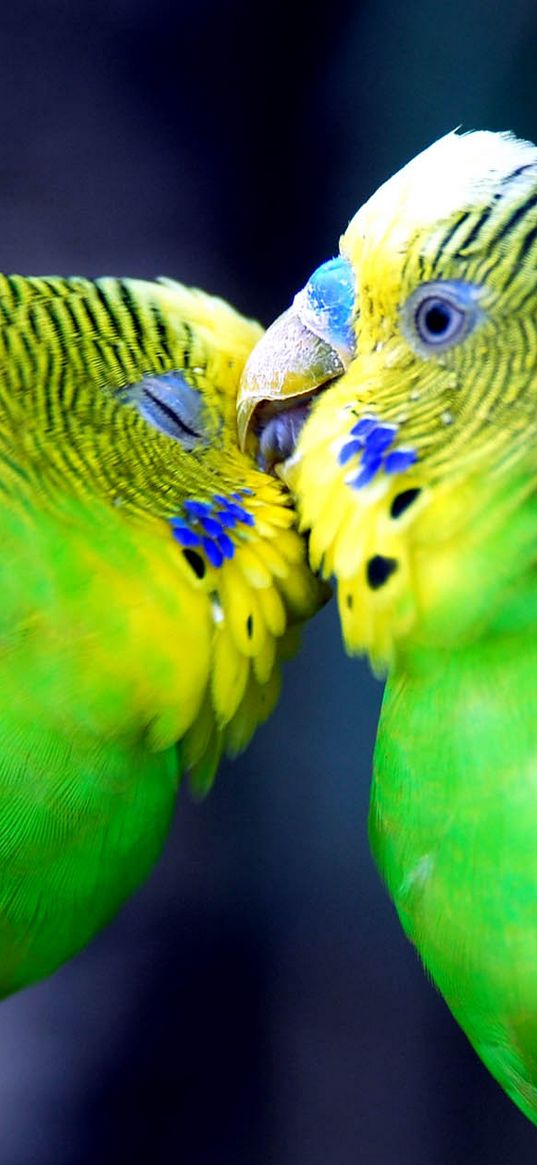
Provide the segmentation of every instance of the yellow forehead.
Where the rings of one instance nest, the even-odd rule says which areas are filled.
[[[451,133],[440,139],[416,157],[379,188],[354,216],[341,240],[341,250],[352,262],[357,272],[359,286],[363,278],[380,283],[395,283],[405,257],[419,238],[424,239],[431,250],[444,239],[447,225],[465,213],[478,212],[495,205],[497,214],[504,213],[506,204],[520,202],[530,189],[535,189],[536,147],[509,134],[480,131],[465,134]]]

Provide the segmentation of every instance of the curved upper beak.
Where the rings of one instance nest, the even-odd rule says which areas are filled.
[[[272,324],[252,352],[244,368],[237,403],[237,417],[240,446],[244,449],[254,413],[258,406],[270,401],[277,407],[285,408],[289,403],[296,403],[300,398],[309,397],[324,383],[340,375],[345,367],[337,351],[303,325],[292,306]]]
[[[343,373],[353,356],[355,344],[354,333],[349,321],[354,302],[354,284],[350,282],[348,261],[340,257],[318,268],[305,288],[297,294],[291,307],[275,320],[253,350],[244,368],[237,401],[237,420],[240,446],[244,450],[252,431],[258,439],[258,460],[264,468],[271,468],[276,462],[285,460],[292,452],[300,426],[307,414],[312,397],[326,384]]]

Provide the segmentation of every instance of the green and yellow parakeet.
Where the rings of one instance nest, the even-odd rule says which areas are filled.
[[[197,791],[207,789],[222,751],[237,753],[277,699],[280,660],[291,647],[296,627],[320,602],[319,584],[309,572],[287,492],[237,449],[235,402],[241,367],[262,330],[219,300],[166,280],[1,277],[0,285],[0,683],[0,994],[4,995],[46,975],[87,941],[149,872],[164,843],[181,773],[187,770]]]
[[[340,255],[319,268],[286,314],[269,330],[248,362],[238,409],[242,439],[266,466],[275,465],[296,492],[302,528],[309,531],[312,566],[336,577],[343,637],[349,652],[367,652],[375,668],[388,676],[376,748],[370,817],[371,846],[405,929],[452,1010],[486,1065],[523,1112],[537,1124],[537,147],[508,135],[483,132],[443,137],[379,189],[354,217],[341,241]]]

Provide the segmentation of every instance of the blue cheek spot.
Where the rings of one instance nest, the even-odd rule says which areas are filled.
[[[226,531],[241,525],[251,527],[255,525],[254,516],[244,507],[244,498],[254,495],[252,490],[244,488],[226,497],[220,494],[214,495],[210,503],[187,498],[183,504],[184,516],[172,517],[169,521],[173,537],[183,548],[200,547],[213,567],[220,568],[225,561],[233,558],[236,548],[235,543]]]
[[[382,458],[379,454],[362,460],[362,466],[358,474],[348,482],[350,486],[357,489],[362,488],[370,483],[374,478],[382,465]]]
[[[211,514],[211,506],[204,502],[200,502],[195,500],[187,499],[183,504],[183,508],[188,517],[192,519],[198,519]]]
[[[207,557],[209,561],[214,567],[218,568],[222,566],[224,559],[224,555],[217,542],[208,537],[204,537],[202,540],[202,545]]]
[[[354,489],[360,489],[370,484],[380,471],[393,475],[404,472],[418,461],[416,450],[393,448],[398,432],[399,425],[381,422],[373,416],[366,416],[359,419],[350,430],[351,439],[343,444],[338,453],[338,463],[343,467],[355,457],[360,457],[358,471],[355,476],[347,479],[347,484]]]
[[[385,459],[384,468],[387,473],[392,474],[396,474],[404,471],[409,468],[417,462],[417,455],[415,451],[410,449],[406,450],[401,449],[390,452]]]
[[[235,550],[235,545],[229,536],[222,532],[217,539],[218,545],[223,553],[224,558],[231,559],[233,558]]]
[[[200,524],[204,532],[212,538],[217,538],[222,532],[222,527],[220,522],[213,517],[207,516],[202,516],[200,519]]]
[[[397,426],[379,425],[366,437],[365,447],[368,452],[375,453],[382,453],[390,447],[393,443],[397,433]]]
[[[358,420],[350,430],[351,435],[356,437],[365,438],[378,426],[378,421],[375,417],[367,416]]]
[[[173,535],[182,547],[195,547],[201,545],[201,536],[189,527],[174,519],[170,522]]]
[[[224,513],[233,519],[237,522],[252,526],[254,523],[254,518],[247,510],[235,503],[229,502],[226,506]]]
[[[230,529],[234,528],[237,524],[238,519],[235,515],[226,510],[221,510],[218,515],[218,519],[220,523],[223,528]]]
[[[364,442],[358,438],[345,443],[341,448],[338,455],[338,461],[341,466],[346,465],[351,458],[363,451],[364,447]]]

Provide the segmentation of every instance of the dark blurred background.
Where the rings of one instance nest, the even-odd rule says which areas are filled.
[[[381,692],[363,665],[343,658],[335,611],[328,608],[308,630],[301,657],[288,667],[281,707],[241,760],[223,767],[211,797],[196,806],[184,790],[166,852],[150,880],[108,930],[50,981],[2,1004],[0,1011],[0,1165],[385,1165],[526,1165],[536,1159],[537,1134],[490,1080],[427,980],[403,936],[367,853],[366,822],[371,753]],[[19,0],[0,14],[0,269],[21,272],[154,275],[165,272],[228,297],[241,309],[269,323],[317,264],[334,253],[347,219],[375,186],[430,141],[453,127],[506,129],[537,140],[537,13],[534,0],[498,5],[472,0],[439,6],[412,0],[311,0],[303,4],[202,0]]]

